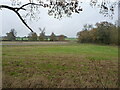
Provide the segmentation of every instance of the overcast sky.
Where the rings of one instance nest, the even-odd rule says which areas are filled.
[[[76,37],[77,31],[78,33],[81,29],[82,30],[84,24],[95,24],[97,22],[106,21],[114,23],[118,18],[118,11],[116,6],[116,9],[115,14],[113,19],[107,18],[109,17],[104,17],[103,15],[99,14],[99,10],[98,8],[94,8],[90,7],[89,3],[84,3],[80,5],[83,7],[83,11],[79,14],[73,14],[72,17],[69,18],[69,17],[62,18],[61,20],[53,18],[52,16],[48,16],[47,11],[46,9],[41,8],[40,13],[40,17],[39,21],[36,21],[28,22],[29,25],[34,31],[35,32],[39,35],[40,32],[38,28],[40,27],[43,28],[45,27],[46,29],[46,35],[50,35],[53,32],[57,35],[63,34],[69,37]],[[17,36],[27,36],[30,31],[20,20],[17,15],[13,12],[9,10],[5,9],[1,10],[3,11],[0,10],[0,28],[2,32],[2,36],[5,36],[7,32],[9,32],[13,27],[17,32]],[[4,4],[8,3],[8,1],[10,1],[10,0],[6,0],[7,1],[3,2],[0,0],[0,4],[4,3]],[[5,0],[4,0],[2,1],[6,1]]]

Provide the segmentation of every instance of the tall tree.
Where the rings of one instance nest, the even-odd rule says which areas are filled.
[[[52,34],[50,36],[50,41],[56,41],[56,36],[52,31]]]
[[[97,33],[98,39],[97,40],[101,43],[110,44],[110,34],[112,27],[113,27],[115,26],[111,23],[105,22],[100,22],[102,23],[98,23],[96,24],[98,31],[97,29]]]
[[[94,43],[109,44],[114,44],[118,45],[119,42],[118,37],[118,33],[119,29],[118,31],[118,26],[115,25],[111,23],[107,22],[99,22],[101,23],[96,23],[96,28],[92,28],[91,30],[84,30],[77,33],[78,38],[78,42],[85,43]]]
[[[7,37],[6,37],[8,40],[15,41],[17,33],[15,30],[16,29],[10,29],[12,30],[8,33],[6,33],[7,35]]]
[[[86,24],[83,26],[83,30],[91,30],[93,27],[93,25],[91,24]]]
[[[32,41],[37,41],[37,34],[35,32],[31,32],[28,36],[29,40]]]

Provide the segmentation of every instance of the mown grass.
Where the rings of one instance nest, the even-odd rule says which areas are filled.
[[[111,88],[118,87],[118,51],[117,47],[113,46],[106,46],[87,44],[70,44],[68,45],[40,45],[15,46],[3,46],[3,53],[2,51],[3,59],[3,87],[6,88],[35,88],[43,88],[47,87],[54,88],[66,88],[70,87],[75,88],[90,87],[94,88],[95,87],[107,87]]]

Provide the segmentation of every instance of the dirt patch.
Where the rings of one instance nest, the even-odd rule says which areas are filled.
[[[69,44],[69,42],[2,42],[2,45],[62,45]]]

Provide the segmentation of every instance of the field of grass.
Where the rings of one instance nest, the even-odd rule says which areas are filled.
[[[100,87],[104,88],[105,87],[113,88],[118,87],[118,50],[116,46],[104,46],[88,44],[70,44],[68,45],[20,45],[13,46],[9,45],[4,45],[2,49],[3,49],[2,55],[3,55],[2,59],[3,71],[3,88],[48,88],[46,87],[53,88],[78,88],[89,87],[91,88]]]
[[[78,38],[65,38],[65,40],[74,41],[78,40],[76,39]]]

